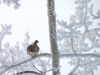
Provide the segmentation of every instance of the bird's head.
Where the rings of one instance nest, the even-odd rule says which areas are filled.
[[[36,39],[34,43],[36,44],[39,43],[38,39],[37,41]]]

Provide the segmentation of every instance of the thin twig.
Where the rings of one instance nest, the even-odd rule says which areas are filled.
[[[77,62],[75,66],[70,72],[68,75],[74,74],[74,73],[78,67],[80,65],[78,65],[80,62],[80,58],[77,58]]]
[[[14,64],[14,59],[12,51],[10,49],[10,53],[12,56],[12,60]]]
[[[41,61],[39,57],[38,58],[41,63],[42,63],[44,68],[46,68],[46,67],[42,61]],[[44,71],[45,73],[45,70]]]
[[[85,19],[86,21],[87,11],[87,2],[85,5],[85,12],[83,20],[84,24],[85,31],[84,32],[82,38],[83,39],[86,33],[87,29]]]
[[[73,46],[73,38],[70,38],[71,42],[71,46],[70,44],[71,48],[71,52],[74,54],[76,54],[76,53]]]
[[[32,65],[35,69],[41,73],[43,72],[39,70],[34,66],[36,65],[33,65],[32,59],[31,61]]]

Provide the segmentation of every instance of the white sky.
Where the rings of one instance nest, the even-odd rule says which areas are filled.
[[[43,52],[48,52],[50,51],[49,36],[48,20],[47,13],[47,0],[22,0],[18,2],[22,5],[21,6],[18,10],[14,10],[13,6],[15,5],[10,5],[10,7],[7,7],[7,5],[2,3],[0,5],[0,24],[8,24],[6,25],[12,24],[12,35],[8,36],[5,37],[3,41],[3,43],[9,42],[12,45],[10,46],[14,46],[18,40],[20,44],[21,46],[21,44],[24,40],[25,37],[24,36],[27,30],[29,32],[30,38],[31,36],[30,43],[32,43],[35,39],[36,41],[36,39],[40,41],[38,45],[40,46],[40,50]],[[73,2],[75,1],[73,0],[55,0],[55,6],[56,4],[55,8],[57,16],[57,19],[62,20],[64,20],[68,22],[69,24],[69,18],[70,16],[75,14],[75,10],[74,10],[76,6]],[[69,66],[67,62],[66,60],[68,59],[64,59],[65,64],[63,65],[61,66],[63,66],[62,75],[67,75],[67,71],[66,73],[67,70],[69,74],[70,68],[69,70],[70,66],[70,64]],[[99,8],[100,10],[100,0],[93,0],[94,6],[94,13],[96,13]],[[95,20],[94,26],[92,27],[98,27],[96,26],[97,22],[100,22],[100,18],[99,20]],[[97,73],[99,72],[95,72],[98,74],[94,74],[97,75],[99,74]],[[66,65],[67,63],[67,66],[64,65]],[[100,69],[98,70],[99,71],[100,71]],[[62,61],[61,63],[63,63]],[[100,75],[100,72],[99,73]]]

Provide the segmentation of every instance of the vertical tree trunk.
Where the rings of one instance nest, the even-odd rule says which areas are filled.
[[[59,54],[57,46],[57,42],[56,31],[56,20],[55,13],[55,9],[54,4],[55,6],[54,1],[55,0],[48,0],[48,14],[49,24],[49,28],[50,42],[51,47],[52,61],[52,68],[58,68],[59,67]],[[58,71],[53,71],[53,75],[57,75],[60,74],[60,70],[58,69],[56,70]]]

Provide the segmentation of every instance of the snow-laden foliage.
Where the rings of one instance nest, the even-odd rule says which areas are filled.
[[[2,0],[3,3],[7,4],[7,6],[10,6],[10,4],[14,4],[14,9],[19,9],[20,5],[21,6],[18,2],[21,0]]]
[[[90,20],[90,18],[96,19],[100,19],[100,10],[97,11],[96,15],[93,14],[93,5],[92,3],[90,7],[87,7],[91,0],[76,0],[75,3],[77,5],[75,15],[72,15],[70,18],[70,23],[68,24],[64,21],[63,20],[61,21],[57,20],[58,25],[62,26],[61,27],[61,29],[59,29],[57,34],[58,36],[57,41],[54,42],[57,42],[58,40],[59,55],[61,58],[66,57],[64,58],[69,58],[70,60],[68,64],[75,66],[70,72],[68,75],[94,75],[94,70],[98,70],[97,66],[100,66],[100,52],[98,51],[100,48],[100,28],[91,28],[92,24],[93,26],[93,21]],[[47,72],[52,71],[56,71],[60,69],[60,66],[51,68],[51,63],[50,65],[51,59],[50,61],[51,54],[43,53],[41,53],[31,58],[30,57],[27,53],[27,47],[30,43],[29,44],[30,37],[28,32],[26,32],[24,41],[23,42],[21,46],[18,44],[21,42],[17,42],[14,47],[10,46],[10,43],[8,43],[2,44],[3,39],[5,36],[6,35],[11,35],[11,25],[8,25],[4,24],[6,25],[1,25],[2,30],[0,30],[0,75],[17,75],[22,74],[26,75],[27,73],[30,75],[34,75],[32,74],[39,75],[47,75]],[[3,0],[0,2],[6,3],[9,7],[11,3],[14,4],[14,8],[17,9],[21,6],[20,5],[18,2],[20,0]],[[54,18],[52,16],[51,25],[53,34],[50,36],[54,37],[51,40],[56,39],[56,23]],[[56,17],[55,11],[49,10],[51,15],[52,12],[54,17]],[[57,54],[56,52],[54,56],[56,57],[58,53]],[[55,75],[60,75],[60,73],[59,73]],[[50,8],[53,9],[53,7]],[[97,24],[100,25],[100,23]],[[4,48],[1,47],[4,46]],[[44,58],[41,57],[44,56]],[[54,20],[54,25],[53,23]],[[21,48],[22,45],[22,50]],[[58,64],[57,62],[56,64]]]
[[[67,22],[62,20],[62,21],[57,20],[58,25],[62,26],[61,27],[61,29],[58,29],[58,44],[59,50],[61,55],[70,54],[75,54],[73,55],[81,54],[85,54],[89,53],[91,54],[100,55],[100,51],[98,53],[98,50],[100,50],[100,32],[100,28],[91,28],[92,24],[93,26],[93,21],[92,21],[89,19],[93,17],[93,19],[99,19],[100,17],[100,10],[98,10],[96,16],[93,14],[93,5],[92,3],[90,7],[88,7],[88,3],[89,4],[91,0],[76,0],[75,3],[77,5],[75,15],[72,15],[70,18],[70,22],[68,25]],[[70,57],[71,61],[70,59],[69,64],[75,66],[71,72],[70,71],[69,75],[94,75],[94,70],[97,70],[97,66],[100,66],[100,59],[95,57],[94,58],[90,56],[86,56],[88,57]],[[66,56],[68,55],[64,56],[64,57],[68,57]]]
[[[0,75],[11,75],[16,74],[21,72],[30,71],[34,71],[35,74],[35,70],[37,74],[42,73],[45,75],[48,70],[46,69],[49,69],[48,66],[50,67],[50,60],[46,59],[47,58],[43,59],[43,57],[41,60],[41,57],[37,57],[37,59],[32,60],[32,59],[27,53],[27,46],[29,45],[29,41],[30,37],[28,33],[29,32],[26,32],[25,37],[25,39],[23,43],[22,44],[22,49],[20,48],[21,46],[19,46],[19,42],[17,42],[13,48],[12,46],[11,48],[10,43],[6,42],[8,43],[2,44],[3,39],[5,36],[6,35],[11,35],[12,31],[11,33],[11,25],[1,25],[2,30],[0,32]],[[4,48],[1,47],[4,45]]]

